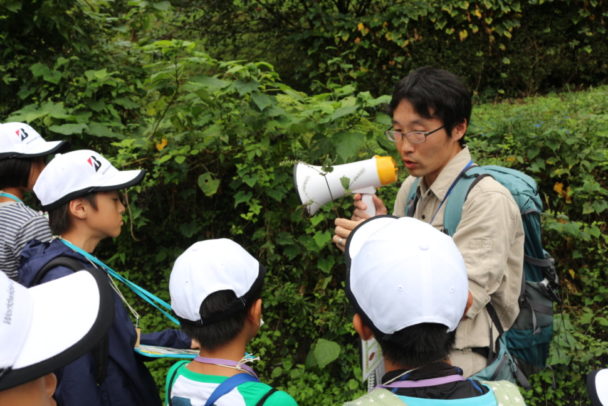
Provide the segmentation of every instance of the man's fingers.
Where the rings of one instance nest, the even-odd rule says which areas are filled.
[[[342,237],[348,237],[348,236],[353,229],[362,221],[360,220],[352,220],[344,218],[336,218],[335,222],[336,228],[336,230],[339,228],[343,229],[343,232],[346,232],[346,235],[339,235]],[[337,231],[336,232],[338,235]]]

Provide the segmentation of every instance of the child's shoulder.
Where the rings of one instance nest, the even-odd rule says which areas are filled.
[[[262,382],[250,382],[239,386],[238,390],[239,390],[245,399],[251,399],[256,401],[251,404],[257,405],[261,399],[265,398],[263,405],[266,406],[297,406],[297,403],[292,396],[286,392],[277,390],[269,385]]]

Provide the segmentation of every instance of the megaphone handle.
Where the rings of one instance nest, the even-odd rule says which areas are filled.
[[[373,194],[366,193],[362,193],[362,201],[366,204],[367,208],[366,207],[365,213],[369,215],[371,217],[375,217],[376,213],[375,207],[373,199]]]

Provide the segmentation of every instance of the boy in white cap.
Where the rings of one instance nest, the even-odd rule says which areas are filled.
[[[40,173],[45,166],[45,158],[63,147],[65,141],[57,141],[47,142],[28,124],[16,122],[0,123],[0,223],[3,227],[0,236],[0,270],[4,271],[11,279],[18,280],[19,256],[26,243],[34,238],[40,241],[49,241],[52,237],[47,218],[30,208],[22,201],[26,193],[31,191]]]
[[[119,190],[139,183],[145,174],[143,170],[119,171],[106,159],[96,152],[89,150],[80,150],[62,154],[57,154],[41,173],[34,187],[34,191],[45,209],[49,210],[49,221],[52,232],[59,237],[48,243],[30,242],[22,252],[21,282],[28,286],[71,275],[74,269],[89,268],[99,268],[130,287],[131,283],[92,254],[99,242],[107,237],[116,237],[120,234],[125,208],[120,199]],[[113,405],[152,406],[161,404],[156,384],[143,362],[142,358],[134,352],[137,336],[135,327],[129,316],[130,310],[136,320],[139,316],[128,303],[112,279],[105,279],[114,288],[115,317],[106,339],[99,348],[80,358],[57,372],[58,384],[56,397],[61,406],[90,406]],[[166,330],[162,332],[142,335],[141,340],[143,344],[182,348],[190,348],[190,339],[179,330]]]
[[[346,405],[407,405],[411,406],[437,404],[496,405],[523,405],[524,401],[515,385],[507,381],[483,382],[464,378],[461,369],[446,361],[456,338],[454,332],[471,301],[468,291],[467,273],[462,256],[451,238],[428,224],[412,218],[398,218],[391,216],[378,216],[362,223],[350,234],[345,251],[348,270],[346,293],[355,310],[353,321],[354,328],[363,340],[376,338],[383,352],[385,371],[381,384],[372,392]]]
[[[172,271],[169,285],[172,309],[179,318],[184,331],[200,344],[200,353],[192,362],[184,361],[176,363],[168,373],[166,389],[167,405],[184,405],[201,406],[205,405],[228,406],[248,405],[287,406],[298,405],[290,395],[260,382],[252,368],[245,363],[252,359],[245,356],[246,346],[256,334],[262,323],[262,305],[261,294],[265,270],[259,262],[238,244],[227,238],[196,242],[177,258]]]
[[[88,352],[98,343],[112,323],[113,309],[112,292],[101,273],[82,270],[55,281],[28,289],[10,279],[4,274],[0,272],[0,359],[0,406],[52,406],[57,404],[52,396],[55,390],[57,381],[53,371],[65,365]]]

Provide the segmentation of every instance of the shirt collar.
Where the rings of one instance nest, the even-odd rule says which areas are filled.
[[[442,200],[456,177],[459,175],[462,170],[471,160],[470,152],[467,146],[466,146],[446,164],[429,189],[422,180],[420,183],[420,189],[422,196],[426,193],[428,189],[440,200]]]

